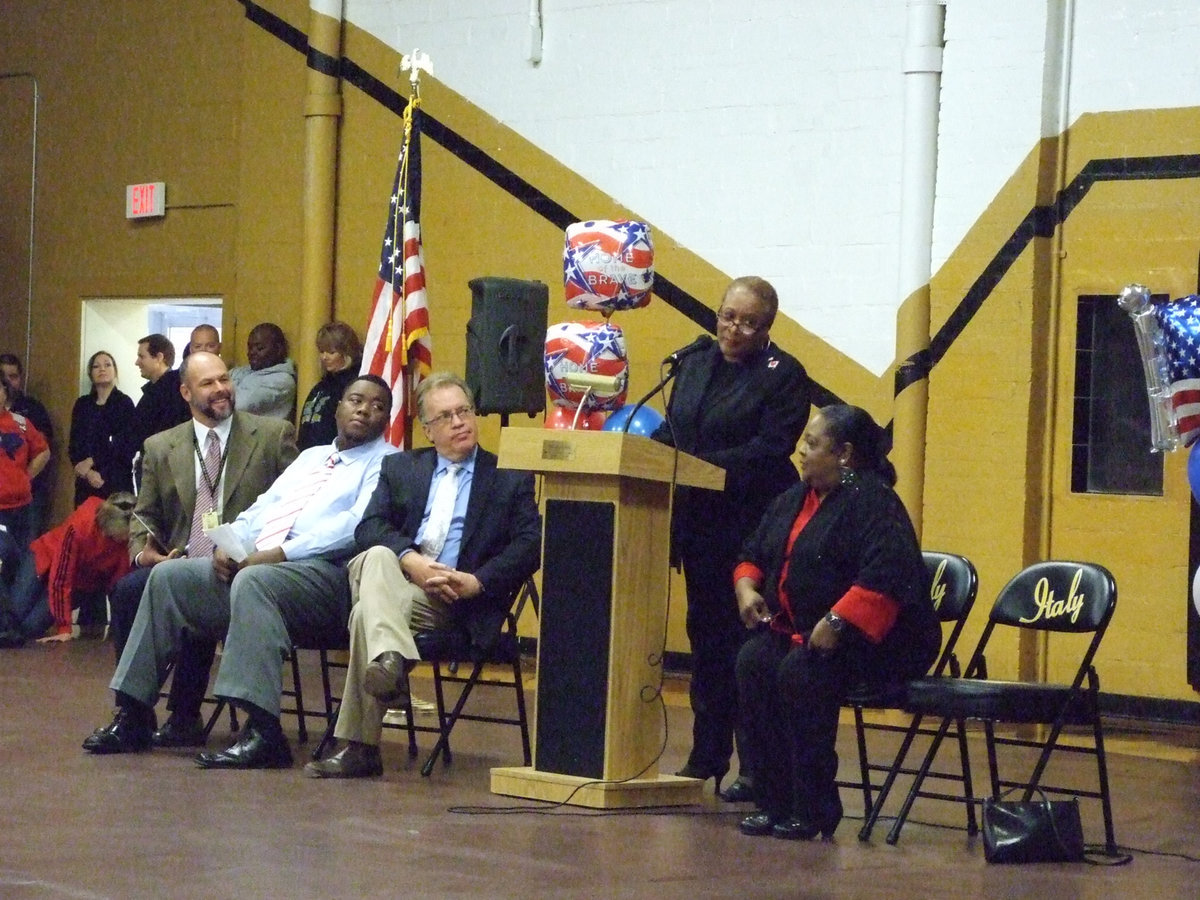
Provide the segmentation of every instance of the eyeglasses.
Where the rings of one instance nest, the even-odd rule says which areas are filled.
[[[456,417],[464,421],[468,421],[474,417],[475,411],[473,407],[464,405],[455,409],[443,412],[428,419],[424,420],[424,424],[430,427],[448,425],[452,423]]]
[[[727,309],[723,309],[717,312],[717,318],[720,324],[733,328],[743,335],[749,336],[754,334],[760,330],[762,326],[752,319],[746,320],[738,319],[733,312]]]

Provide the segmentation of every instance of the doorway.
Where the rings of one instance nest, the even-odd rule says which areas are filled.
[[[149,334],[160,333],[168,337],[176,348],[175,366],[181,361],[192,330],[199,324],[210,324],[222,335],[222,301],[220,297],[182,297],[178,298],[125,298],[85,299],[83,303],[79,386],[81,395],[91,390],[86,365],[92,354],[102,350],[110,353],[117,362],[119,381],[123,378],[122,390],[137,401],[143,381],[134,365],[139,339]]]

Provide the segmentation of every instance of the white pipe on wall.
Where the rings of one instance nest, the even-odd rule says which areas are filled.
[[[923,498],[928,399],[928,357],[930,321],[930,289],[933,219],[936,185],[940,87],[944,36],[944,4],[935,0],[908,0],[903,68],[904,78],[904,119],[902,135],[898,285],[900,309],[897,321],[897,361],[893,443],[898,479],[897,489],[920,537],[923,526]]]
[[[904,83],[904,119],[902,141],[899,298],[903,300],[929,281],[931,273],[932,233],[937,164],[937,145],[939,118],[940,81],[943,61],[944,5],[938,0],[908,0],[907,30],[903,61]]]

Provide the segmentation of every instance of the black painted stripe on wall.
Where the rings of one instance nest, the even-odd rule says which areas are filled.
[[[929,369],[936,365],[966,328],[979,309],[1034,237],[1051,237],[1058,226],[1064,223],[1094,185],[1101,181],[1153,180],[1200,177],[1200,154],[1185,155],[1100,159],[1088,162],[1076,177],[1061,191],[1053,205],[1035,207],[1025,216],[969,289],[952,313],[931,340]]]
[[[1034,206],[1019,223],[932,338],[928,351],[921,351],[897,366],[894,378],[894,394],[927,377],[965,329],[1033,238],[1050,236],[1058,225],[1062,224],[1095,183],[1102,181],[1200,177],[1200,154],[1094,160],[1088,163],[1050,206]],[[562,229],[582,219],[426,111],[422,133],[538,214]],[[399,116],[408,100],[350,59],[335,60],[310,48],[305,34],[250,0],[238,0],[245,8],[248,19],[305,56],[309,66],[329,75],[338,71],[343,79]],[[656,271],[653,294],[712,335],[716,333],[715,311]],[[821,406],[842,401],[836,394],[814,381],[814,404]]]
[[[534,212],[563,230],[584,218],[572,212],[449,127],[424,110],[422,133]],[[250,0],[238,0],[245,8],[249,20],[297,51],[305,54],[309,66],[325,74],[340,74],[341,78],[398,116],[402,116],[408,100],[349,58],[338,61],[310,47],[305,34]],[[716,312],[656,270],[652,291],[661,300],[711,335],[716,333]],[[813,382],[813,400],[818,406],[842,402],[838,396],[823,386]]]

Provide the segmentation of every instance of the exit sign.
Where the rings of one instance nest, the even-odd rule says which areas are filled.
[[[165,182],[153,182],[126,186],[126,219],[133,219],[151,217],[161,217],[165,215]]]

